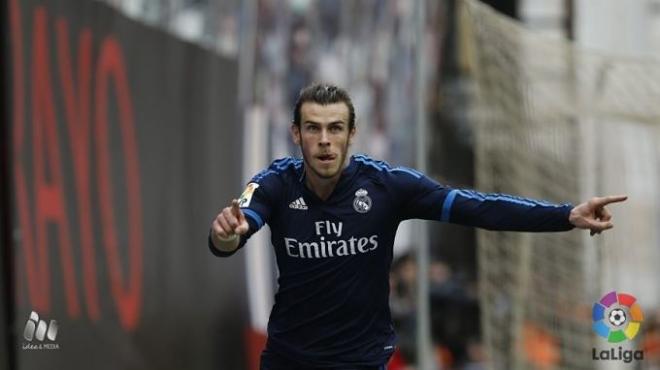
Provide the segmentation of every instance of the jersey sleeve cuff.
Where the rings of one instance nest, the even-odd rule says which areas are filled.
[[[239,242],[239,246],[234,250],[230,252],[222,251],[215,247],[212,240],[211,235],[211,231],[209,231],[208,240],[208,246],[210,250],[215,256],[220,257],[228,257],[236,253],[240,248],[241,244]]]
[[[574,207],[571,203],[567,203],[563,205],[564,207],[564,213],[566,225],[566,231],[571,230],[575,228],[575,224],[574,226],[570,221],[570,214],[572,210]]]
[[[246,208],[242,208],[241,210],[244,214],[247,217],[248,221],[252,221],[254,228],[255,226],[255,231],[259,230],[262,226],[263,228],[264,223],[263,219],[258,212],[252,209]]]

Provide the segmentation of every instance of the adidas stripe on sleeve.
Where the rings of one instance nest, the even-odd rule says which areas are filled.
[[[554,204],[550,202],[496,193],[483,193],[471,190],[461,189],[454,189],[442,185],[418,172],[410,170],[391,173],[399,193],[402,197],[401,210],[402,219],[418,218],[441,221],[493,230],[508,231],[530,231],[534,232],[563,231],[569,230],[574,227],[568,220],[569,214],[573,206],[569,204]]]

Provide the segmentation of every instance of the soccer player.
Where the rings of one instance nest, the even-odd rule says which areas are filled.
[[[613,227],[611,216],[605,205],[626,200],[625,195],[594,198],[575,207],[569,204],[559,204],[501,194],[492,194],[446,187],[410,168],[392,166],[364,155],[347,156],[348,149],[356,132],[354,107],[346,90],[327,84],[315,84],[302,90],[295,106],[291,136],[302,152],[302,159],[288,158],[278,159],[251,179],[242,195],[219,213],[212,223],[208,246],[216,256],[229,257],[245,244],[249,237],[268,222],[279,270],[278,288],[269,321],[267,343],[261,357],[261,370],[340,369],[383,369],[395,347],[395,337],[388,304],[390,267],[396,230],[401,221],[414,218],[441,221],[495,230],[545,232],[570,230],[576,227],[598,233]]]

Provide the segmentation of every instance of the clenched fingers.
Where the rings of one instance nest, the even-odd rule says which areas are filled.
[[[238,227],[240,222],[233,210],[233,207],[225,207],[227,208],[223,209],[222,215],[227,222],[231,228],[232,233],[237,227]]]
[[[588,227],[591,231],[591,235],[598,234],[603,231],[606,230],[613,228],[613,223],[609,221],[588,221]]]
[[[219,216],[215,218],[212,224],[212,229],[214,234],[222,238],[226,238],[229,236],[228,233],[228,229],[227,229],[223,226]]]
[[[231,236],[233,233],[233,228],[228,221],[225,216],[224,211],[220,214],[219,214],[216,220],[220,226],[220,227],[222,231],[223,232],[218,234],[224,238]]]
[[[596,217],[601,221],[609,221],[612,219],[612,215],[608,209],[604,207],[602,207],[596,211]]]

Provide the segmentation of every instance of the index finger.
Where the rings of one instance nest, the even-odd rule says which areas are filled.
[[[242,216],[242,211],[241,211],[239,206],[239,202],[237,199],[233,199],[232,202],[232,213],[233,213],[238,217]]]
[[[610,196],[600,197],[595,199],[595,205],[599,206],[603,206],[612,203],[622,202],[626,200],[627,199],[627,195],[618,195],[614,196]]]

